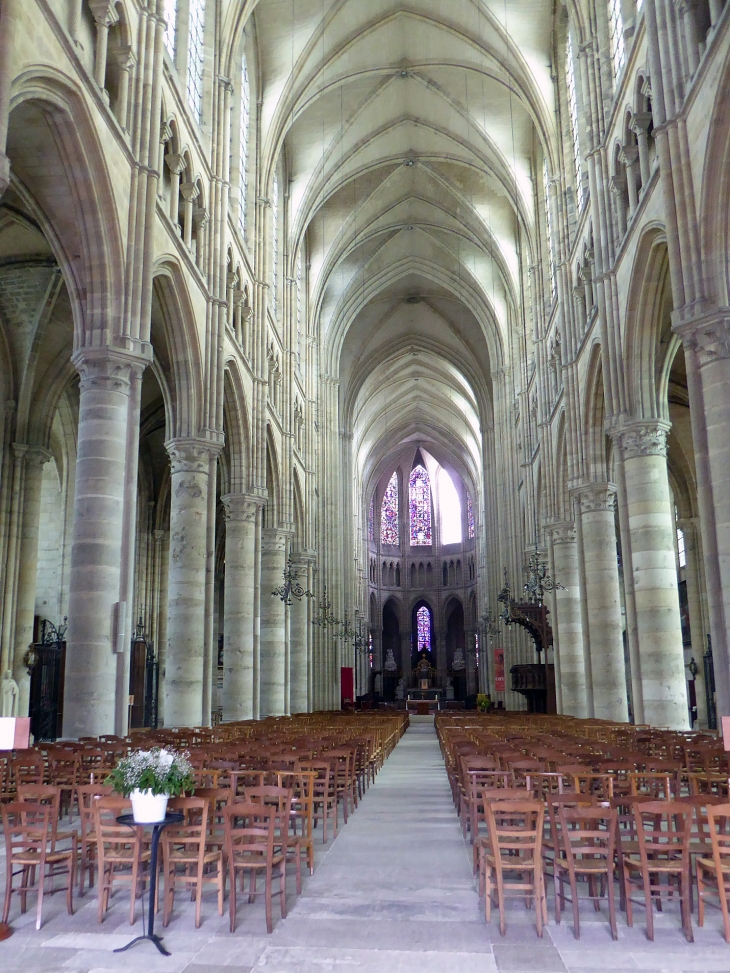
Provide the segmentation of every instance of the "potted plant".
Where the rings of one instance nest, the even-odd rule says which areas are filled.
[[[132,751],[118,762],[106,781],[118,793],[131,799],[135,822],[148,824],[161,822],[165,818],[168,798],[178,796],[194,787],[194,778],[188,754],[157,747],[147,751],[141,750]]]
[[[484,713],[488,712],[491,704],[491,700],[489,695],[481,693],[477,695],[477,707],[478,711]]]

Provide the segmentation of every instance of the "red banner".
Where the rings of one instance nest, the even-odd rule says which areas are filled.
[[[341,705],[344,709],[346,704],[351,706],[354,702],[354,669],[351,667],[341,667]]]
[[[494,648],[494,684],[495,692],[506,692],[505,679],[504,648]]]

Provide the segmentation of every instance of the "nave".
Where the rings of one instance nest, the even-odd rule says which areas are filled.
[[[496,916],[488,927],[471,870],[471,847],[462,835],[432,718],[416,716],[335,840],[315,841],[316,868],[312,879],[305,874],[302,896],[292,897],[287,919],[280,920],[276,904],[274,934],[266,936],[262,903],[242,906],[235,934],[228,933],[228,919],[217,917],[212,895],[208,897],[200,930],[192,928],[192,904],[181,899],[164,937],[172,956],[160,958],[147,943],[120,957],[111,951],[131,938],[124,907],[112,909],[102,926],[96,923],[96,898],[79,899],[75,917],[67,918],[60,895],[47,900],[41,932],[33,931],[33,911],[14,922],[15,936],[1,947],[5,969],[35,973],[60,969],[81,973],[127,972],[141,968],[179,973],[242,973],[262,969],[270,973],[316,973],[341,967],[361,973],[538,973],[586,973],[590,970],[721,971],[728,969],[728,947],[722,940],[722,922],[717,911],[709,910],[704,929],[694,928],[695,944],[686,943],[674,902],[655,915],[655,943],[647,941],[641,913],[630,930],[619,913],[619,941],[612,942],[605,909],[599,914],[581,904],[581,942],[574,940],[569,911],[557,927],[552,913],[552,886],[548,884],[549,922],[542,940],[535,935],[535,912],[514,901],[508,904],[506,936],[501,937]]]

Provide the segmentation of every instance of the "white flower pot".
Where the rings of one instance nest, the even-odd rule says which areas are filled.
[[[138,823],[148,824],[159,823],[165,819],[169,794],[154,795],[151,790],[143,790],[135,789],[130,794],[134,819]]]

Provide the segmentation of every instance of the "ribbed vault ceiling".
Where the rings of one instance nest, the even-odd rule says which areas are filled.
[[[508,332],[521,317],[524,262],[533,259],[536,228],[534,182],[543,151],[552,158],[554,111],[550,61],[553,3],[542,0],[258,0],[254,14],[258,86],[262,107],[261,146],[269,180],[283,152],[289,199],[288,252],[293,256],[306,238],[310,305],[321,343],[323,371],[339,380],[343,423],[352,431],[359,473],[374,468],[386,453],[418,433],[437,442],[446,435],[452,449],[478,475],[485,428],[491,421],[491,371],[509,358]]]

